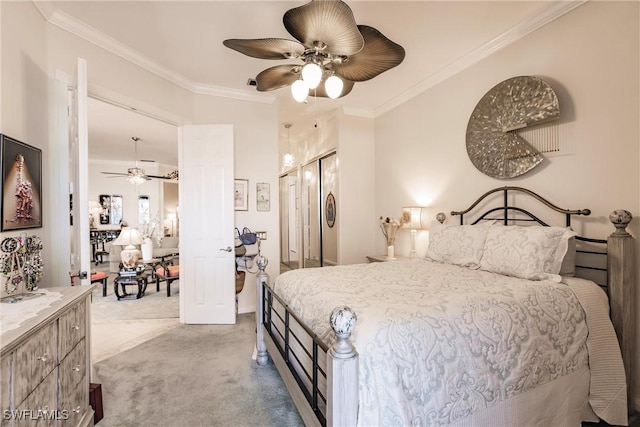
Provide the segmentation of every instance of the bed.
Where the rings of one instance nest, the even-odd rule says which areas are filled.
[[[588,209],[574,210],[561,209],[526,188],[506,186],[488,191],[467,209],[450,213],[460,219],[459,224],[432,223],[427,258],[296,270],[282,274],[270,285],[263,267],[258,275],[257,364],[265,364],[271,355],[306,425],[580,425],[581,421],[603,420],[616,425],[627,425],[627,396],[630,373],[632,278],[632,237],[624,230],[631,218],[627,211],[615,211],[610,217],[617,230],[606,240],[583,238],[571,230],[571,216],[591,214]],[[565,218],[565,224],[553,227],[526,209],[514,205],[524,195]]]

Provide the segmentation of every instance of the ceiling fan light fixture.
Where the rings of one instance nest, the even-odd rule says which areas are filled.
[[[306,83],[302,80],[296,80],[291,86],[291,92],[293,97],[297,102],[301,103],[305,101],[309,93],[309,88]]]
[[[138,185],[146,182],[146,180],[144,176],[135,174],[135,175],[128,176],[127,179],[131,184]]]
[[[333,99],[337,99],[341,94],[344,86],[343,82],[340,78],[335,75],[331,75],[325,82],[325,90],[329,98]]]
[[[317,64],[313,62],[308,62],[302,69],[302,79],[309,89],[315,89],[319,85],[322,78],[323,73],[321,67]]]

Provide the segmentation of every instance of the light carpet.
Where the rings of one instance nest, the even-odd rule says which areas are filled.
[[[304,426],[282,380],[271,362],[265,366],[258,366],[251,357],[255,341],[255,318],[253,313],[238,315],[236,325],[179,325],[143,343],[99,362],[94,365],[94,381],[102,384],[104,416],[98,425],[102,427],[119,426]]]

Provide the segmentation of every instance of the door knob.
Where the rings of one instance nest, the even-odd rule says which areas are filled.
[[[225,249],[221,248],[220,251],[222,251],[231,252],[232,250],[233,249],[229,246]]]

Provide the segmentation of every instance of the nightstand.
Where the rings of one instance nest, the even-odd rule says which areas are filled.
[[[383,262],[399,260],[404,259],[408,259],[408,257],[400,256],[396,256],[395,258],[391,259],[388,258],[387,255],[379,255],[373,256],[367,255],[366,257],[369,262]]]

